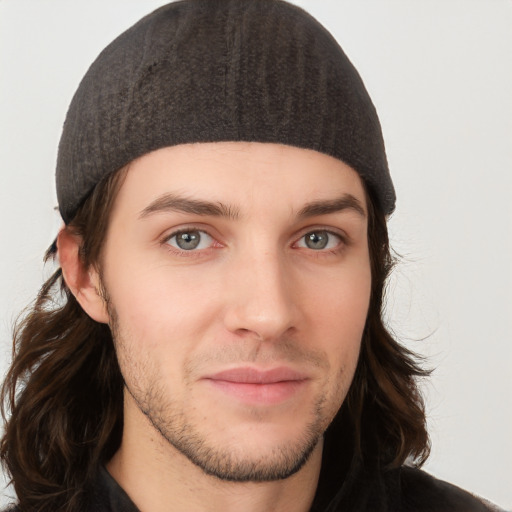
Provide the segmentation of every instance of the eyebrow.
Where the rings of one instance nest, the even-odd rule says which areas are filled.
[[[346,210],[350,210],[354,211],[364,218],[366,218],[366,212],[361,202],[357,198],[350,194],[344,194],[343,196],[330,200],[321,200],[312,202],[305,205],[299,212],[298,217],[303,219],[316,216],[332,214]]]
[[[235,221],[239,216],[238,209],[220,202],[212,202],[203,200],[193,199],[177,195],[178,194],[167,193],[157,198],[141,211],[139,215],[141,219],[156,213],[164,213],[170,211],[188,213],[203,216],[224,217]]]
[[[189,198],[170,193],[166,193],[159,197],[152,202],[140,212],[139,217],[142,219],[156,213],[164,213],[170,211],[188,213],[203,216],[223,217],[232,220],[237,220],[240,216],[238,208],[219,202],[213,202],[202,200]],[[302,219],[316,216],[332,214],[346,210],[350,210],[354,211],[364,218],[366,218],[365,210],[361,203],[357,198],[350,194],[345,194],[341,197],[329,200],[321,200],[312,202],[305,205],[298,213],[298,218]]]

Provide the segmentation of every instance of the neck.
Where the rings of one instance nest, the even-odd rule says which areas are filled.
[[[227,512],[244,510],[244,512],[307,512],[311,507],[316,491],[321,464],[323,440],[317,444],[308,460],[300,470],[286,479],[266,482],[234,482],[221,480],[204,472],[170,444],[154,428],[148,429],[148,421],[143,415],[136,420],[131,419],[125,422],[121,447],[106,467],[110,473],[142,512],[174,512],[186,510],[192,512]],[[136,422],[145,422],[144,429]]]

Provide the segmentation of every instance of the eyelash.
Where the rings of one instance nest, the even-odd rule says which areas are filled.
[[[190,257],[200,257],[204,255],[206,251],[217,248],[224,247],[216,239],[205,230],[192,227],[184,228],[174,231],[169,235],[164,237],[161,242],[171,252],[179,256]],[[338,254],[343,248],[349,244],[348,238],[345,235],[326,228],[318,227],[319,228],[309,229],[305,232],[293,242],[292,247],[294,247],[308,235],[315,233],[325,233],[330,237],[334,236],[340,241],[334,248],[316,250],[306,247],[300,247],[310,251],[313,254],[318,257],[334,254]],[[170,245],[170,240],[186,233],[198,233],[202,236],[205,235],[212,239],[213,243],[208,247],[200,249],[194,249],[186,250]]]
[[[309,230],[305,233],[301,235],[293,245],[296,245],[302,242],[307,245],[305,239],[308,235],[312,235],[327,234],[329,238],[327,242],[328,246],[331,242],[331,238],[336,238],[339,242],[333,247],[327,248],[323,248],[316,250],[309,247],[300,247],[302,248],[311,250],[316,256],[319,256],[329,254],[335,254],[339,252],[343,247],[347,245],[347,241],[345,237],[341,234],[337,232],[327,229],[318,228],[318,229]]]
[[[189,233],[198,233],[202,236],[205,235],[212,239],[218,246],[222,246],[215,238],[206,231],[201,229],[195,228],[184,228],[174,231],[169,235],[164,237],[162,244],[166,246],[169,251],[179,256],[190,257],[201,257],[207,251],[216,247],[210,246],[206,248],[195,250],[187,250],[172,246],[169,242],[174,238],[175,238],[182,234]]]

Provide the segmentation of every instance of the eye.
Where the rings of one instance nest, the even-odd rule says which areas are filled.
[[[186,251],[190,251],[204,249],[211,247],[214,241],[212,237],[203,231],[190,229],[174,233],[166,240],[166,243],[179,250]]]
[[[319,251],[322,250],[327,250],[336,248],[342,240],[341,236],[326,230],[319,230],[315,231],[309,232],[302,236],[297,243],[297,247],[306,248]]]

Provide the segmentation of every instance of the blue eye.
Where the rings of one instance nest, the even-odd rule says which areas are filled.
[[[334,249],[340,244],[341,240],[340,236],[328,231],[324,230],[316,230],[318,231],[313,231],[306,234],[298,241],[297,246],[299,247],[306,248],[319,251],[319,250]]]
[[[175,233],[168,238],[166,243],[182,251],[189,251],[205,249],[211,246],[213,242],[213,238],[204,231],[194,230],[186,230]]]

